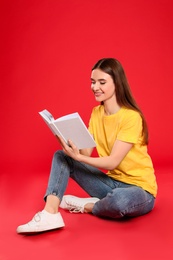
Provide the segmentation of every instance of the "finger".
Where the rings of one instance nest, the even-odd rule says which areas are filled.
[[[66,145],[65,141],[63,140],[61,136],[58,135],[56,136],[59,142],[62,147],[65,147]]]
[[[74,150],[78,150],[78,149],[74,143],[70,140],[68,140],[68,143],[70,147]]]

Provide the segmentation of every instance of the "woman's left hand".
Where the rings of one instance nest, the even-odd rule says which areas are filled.
[[[69,156],[75,160],[79,161],[80,153],[80,151],[79,150],[71,140],[68,140],[68,144],[65,142],[61,136],[56,136],[62,148],[65,153],[65,154]]]

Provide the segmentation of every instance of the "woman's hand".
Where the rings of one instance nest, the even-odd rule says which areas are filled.
[[[68,144],[69,144],[68,146],[61,136],[56,136],[62,148],[65,153],[65,154],[69,156],[75,160],[79,161],[80,159],[80,152],[79,150],[71,140],[68,140]]]

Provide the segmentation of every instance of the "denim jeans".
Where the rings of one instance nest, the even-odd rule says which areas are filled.
[[[99,217],[117,218],[130,217],[134,217],[139,216],[145,214],[149,212],[153,209],[154,205],[155,199],[152,194],[149,193],[141,188],[137,186],[124,183],[111,178],[103,172],[96,168],[86,164],[76,161],[69,157],[62,151],[57,151],[53,157],[51,170],[47,190],[44,199],[49,195],[52,194],[56,196],[61,200],[65,192],[66,188],[68,184],[69,177],[76,181],[90,196],[99,198],[100,200],[96,202],[93,208],[92,213]]]

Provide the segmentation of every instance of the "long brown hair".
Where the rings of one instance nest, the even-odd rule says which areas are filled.
[[[148,129],[146,121],[144,116],[142,112],[136,102],[131,92],[129,84],[123,68],[120,62],[117,60],[113,58],[104,58],[100,60],[93,66],[92,70],[97,69],[99,69],[108,74],[111,76],[114,82],[116,90],[116,97],[118,105],[121,106],[137,111],[141,115],[143,127],[142,136],[143,134],[143,145],[147,145],[148,143]]]

